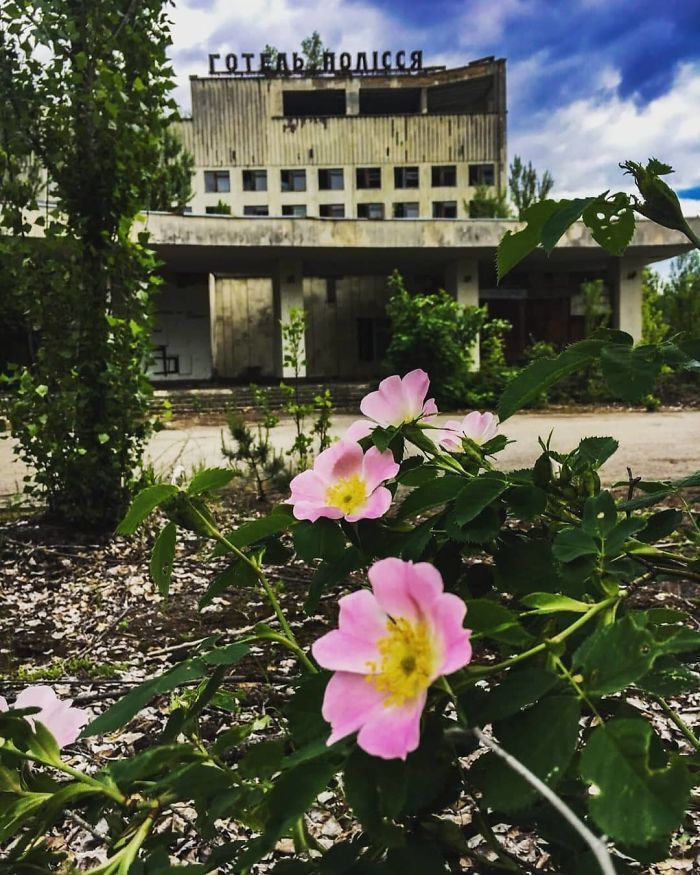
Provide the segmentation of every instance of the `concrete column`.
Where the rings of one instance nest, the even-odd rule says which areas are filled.
[[[276,275],[274,279],[275,312],[279,340],[277,346],[279,350],[278,369],[283,378],[289,378],[294,376],[294,369],[283,364],[285,352],[282,333],[282,326],[290,320],[290,310],[295,309],[304,310],[303,291],[303,279],[302,264],[300,260],[285,259],[278,262]],[[305,360],[305,339],[302,337],[300,352],[301,360]],[[300,376],[306,376],[305,361],[299,370]]]
[[[359,114],[360,110],[360,79],[349,79],[346,83],[346,115],[351,116],[355,116]]]
[[[445,290],[452,294],[461,306],[479,306],[479,300],[478,263],[476,259],[461,258],[448,264],[445,270]],[[472,362],[473,370],[479,370],[480,364],[480,353],[478,338],[472,352]]]
[[[216,277],[213,273],[209,273],[208,278],[209,304],[210,336],[210,348],[212,364],[212,374],[215,378],[218,374],[220,362],[219,361],[219,352],[217,342],[217,335],[216,328],[218,316],[216,289]]]
[[[616,327],[632,336],[635,342],[640,342],[642,335],[642,271],[645,264],[637,258],[623,257],[617,260],[617,275],[615,279],[616,299],[614,303],[614,308],[616,315]]]

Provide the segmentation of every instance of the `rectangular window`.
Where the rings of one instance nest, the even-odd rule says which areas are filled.
[[[419,202],[401,202],[393,204],[393,217],[400,219],[414,219],[419,217]]]
[[[432,212],[433,218],[447,218],[452,219],[457,218],[457,201],[437,201],[432,203]]]
[[[281,171],[281,190],[284,192],[299,192],[306,191],[306,173],[305,169],[285,169]]]
[[[365,203],[357,205],[357,216],[361,219],[384,219],[384,203]]]
[[[342,168],[335,168],[333,169],[318,169],[318,184],[319,190],[344,190],[344,172]]]
[[[325,218],[345,218],[345,208],[344,204],[321,204],[319,207],[319,216]]]
[[[495,182],[495,166],[492,164],[469,164],[469,186],[475,186],[481,185],[492,186]]]
[[[456,165],[437,165],[432,167],[432,187],[451,187],[456,186]]]
[[[243,191],[267,191],[267,171],[263,169],[257,169],[253,170],[242,170]]]
[[[210,193],[226,193],[230,192],[230,175],[228,170],[217,170],[215,171],[204,171],[205,187],[205,192]]]
[[[398,167],[394,168],[394,180],[395,188],[399,189],[414,188],[419,188],[419,168],[416,166],[410,166],[406,167]]]
[[[244,216],[260,217],[269,215],[269,209],[267,205],[251,205],[247,206],[244,206],[243,211]]]
[[[388,347],[390,337],[389,322],[386,318],[357,318],[357,342],[358,358],[360,362],[378,362],[383,358]]]
[[[282,216],[289,217],[306,217],[307,213],[306,205],[282,205]]]
[[[371,167],[367,168],[356,168],[356,187],[359,189],[376,189],[381,187],[381,168],[377,167]]]
[[[337,304],[337,279],[333,277],[331,278],[326,278],[326,302],[329,304]]]
[[[220,200],[216,205],[212,206],[205,206],[205,213],[209,215],[222,215],[231,216],[231,208],[229,204],[227,204]]]
[[[346,94],[344,89],[325,89],[321,91],[313,90],[283,90],[283,113],[285,117],[309,117],[346,116]]]

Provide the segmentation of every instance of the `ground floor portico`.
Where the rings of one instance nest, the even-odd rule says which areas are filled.
[[[643,267],[689,249],[683,235],[640,221],[633,241],[623,258],[612,257],[594,243],[583,226],[573,226],[549,258],[539,251],[526,258],[501,284],[496,283],[495,258],[497,244],[507,229],[517,230],[517,223],[500,220],[402,220],[377,222],[354,220],[233,218],[150,214],[146,220],[155,249],[163,262],[165,283],[156,304],[155,355],[151,373],[155,381],[255,381],[284,376],[281,327],[293,307],[304,310],[306,321],[305,353],[307,377],[317,379],[361,379],[378,376],[390,333],[385,309],[390,293],[388,276],[398,269],[411,293],[447,290],[463,305],[486,305],[492,318],[506,318],[513,326],[506,339],[507,358],[516,362],[527,346],[540,339],[560,346],[584,337],[583,284],[600,280],[601,307],[609,313],[610,324],[641,339]]]

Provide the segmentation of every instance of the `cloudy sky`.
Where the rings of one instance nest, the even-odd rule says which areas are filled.
[[[175,0],[172,56],[179,84],[176,96],[180,105],[189,106],[188,75],[206,75],[208,52],[260,51],[267,43],[289,52],[298,48],[301,39],[317,29],[327,47],[336,51],[424,49],[424,63],[457,66],[490,54],[508,59],[508,157],[518,154],[541,170],[548,167],[555,179],[555,195],[562,197],[630,187],[616,165],[623,159],[645,160],[653,155],[675,166],[671,184],[681,192],[685,213],[700,215],[700,0]]]

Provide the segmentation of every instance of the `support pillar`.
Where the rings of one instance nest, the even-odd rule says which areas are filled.
[[[635,342],[639,342],[642,337],[642,276],[644,264],[641,260],[628,257],[623,257],[617,260],[617,274],[615,281],[616,298],[614,304],[614,311],[616,315],[616,327],[632,336]]]
[[[463,306],[479,306],[479,298],[478,262],[476,259],[460,258],[447,265],[445,272],[445,289],[454,296],[458,303]],[[472,369],[476,371],[480,369],[480,357],[479,338],[472,349]]]
[[[298,260],[284,259],[278,263],[276,276],[274,278],[275,305],[275,312],[277,319],[278,342],[277,347],[279,351],[278,366],[278,371],[284,379],[294,377],[294,368],[284,364],[285,353],[282,326],[290,321],[290,311],[295,308],[304,312],[302,263]],[[305,352],[305,338],[302,337],[300,347],[300,356],[303,363],[299,369],[299,376],[306,377]]]

